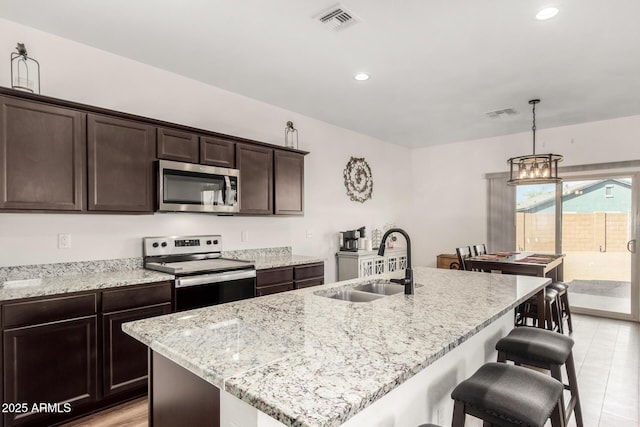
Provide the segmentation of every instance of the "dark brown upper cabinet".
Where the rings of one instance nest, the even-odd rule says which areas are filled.
[[[87,118],[88,152],[88,209],[94,211],[143,212],[154,212],[155,181],[154,176],[155,142],[155,127],[138,122],[99,115],[89,114]]]
[[[197,135],[193,134],[166,128],[157,128],[157,157],[160,159],[179,161],[191,163],[199,163],[199,139]]]
[[[235,151],[235,143],[225,139],[213,137],[203,137],[200,138],[200,163],[202,164],[230,168],[235,168],[236,164]]]
[[[274,150],[274,185],[275,197],[274,206],[276,215],[304,215],[304,155],[288,151]]]
[[[247,214],[264,214],[268,215],[273,213],[273,149],[256,145],[236,143],[236,163],[237,167],[240,171],[240,213]]]
[[[85,151],[84,124],[84,114],[79,111],[50,105],[7,97],[0,97],[0,208],[6,209],[53,210],[82,211],[84,186],[83,181]]]

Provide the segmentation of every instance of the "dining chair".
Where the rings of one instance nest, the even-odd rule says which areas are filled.
[[[474,256],[483,255],[487,254],[486,244],[482,243],[484,244],[473,245]]]
[[[472,247],[468,246],[466,247],[462,247],[456,248],[456,254],[457,254],[460,267],[460,270],[471,270],[465,262],[465,260],[471,257],[471,248]]]

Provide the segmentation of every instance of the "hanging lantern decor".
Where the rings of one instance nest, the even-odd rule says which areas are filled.
[[[33,93],[40,93],[40,74],[38,61],[28,56],[26,48],[23,43],[17,43],[16,52],[11,52],[11,88],[21,90]]]
[[[285,129],[285,147],[289,148],[298,149],[298,130],[294,128],[293,121],[287,121]]]

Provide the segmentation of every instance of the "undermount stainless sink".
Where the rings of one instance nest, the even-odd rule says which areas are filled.
[[[399,284],[384,282],[376,282],[374,283],[370,283],[357,286],[353,288],[354,290],[383,295],[392,295],[404,292],[404,286]]]
[[[382,295],[354,290],[340,290],[342,291],[337,291],[329,295],[322,295],[330,298],[352,302],[368,302],[385,297]]]

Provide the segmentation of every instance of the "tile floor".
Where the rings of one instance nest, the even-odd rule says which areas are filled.
[[[574,330],[573,337],[575,341],[574,352],[585,427],[640,427],[639,403],[640,389],[640,324],[631,322],[580,315],[574,315]],[[568,426],[576,426],[573,416]]]

